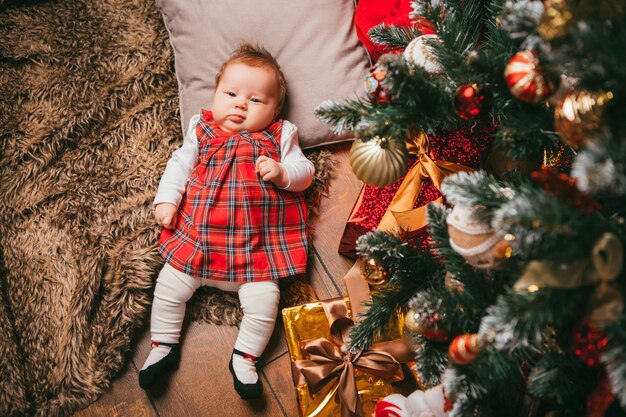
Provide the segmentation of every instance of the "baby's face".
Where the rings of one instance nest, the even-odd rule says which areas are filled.
[[[235,133],[260,131],[268,127],[278,114],[278,100],[279,88],[275,73],[271,69],[262,67],[253,67],[240,63],[234,63],[227,66],[222,75],[220,82],[215,91],[212,110],[214,120],[221,129]]]

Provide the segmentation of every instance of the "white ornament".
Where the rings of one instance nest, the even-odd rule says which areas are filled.
[[[428,34],[417,37],[411,41],[404,51],[403,56],[405,60],[412,63],[417,66],[422,67],[427,72],[433,74],[441,74],[444,72],[443,68],[436,57],[433,52],[433,47],[428,43],[436,42],[441,43],[440,38],[434,34]]]
[[[475,209],[457,204],[447,217],[450,246],[471,265],[477,268],[486,269],[494,267],[496,262],[496,257],[494,252],[494,248],[503,238],[503,234],[495,231],[488,224],[482,223],[475,217]]]
[[[444,398],[442,385],[438,385],[426,391],[415,391],[410,396],[405,397],[399,394],[391,394],[383,399],[377,404],[376,411],[376,416],[379,413],[383,415],[392,415],[400,417],[447,417],[448,413],[444,411],[445,398]]]
[[[405,402],[405,409],[409,417],[447,417],[448,413],[444,411],[445,400],[442,385],[438,385],[425,391],[416,391],[409,396]]]

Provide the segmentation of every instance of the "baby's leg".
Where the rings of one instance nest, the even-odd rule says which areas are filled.
[[[243,316],[238,336],[234,347],[236,352],[241,352],[232,356],[232,366],[236,377],[242,384],[256,384],[259,378],[256,371],[255,362],[250,357],[257,358],[263,353],[271,336],[276,320],[280,295],[277,281],[262,281],[242,284],[238,290]],[[247,354],[248,358],[241,356]],[[257,387],[260,389],[260,382]]]
[[[179,348],[179,340],[185,313],[186,303],[200,285],[202,280],[190,276],[175,269],[168,264],[165,264],[158,277],[154,295],[151,318],[151,329],[152,349],[139,374],[139,382],[143,389],[149,388],[161,375],[172,370],[178,363],[180,357]]]

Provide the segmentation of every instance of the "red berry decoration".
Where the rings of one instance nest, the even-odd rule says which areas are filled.
[[[470,120],[480,116],[483,112],[485,105],[489,99],[489,96],[486,91],[486,88],[480,86],[476,83],[463,85],[457,88],[455,95],[455,107],[458,115],[465,120]]]
[[[575,355],[589,367],[594,367],[600,364],[600,357],[602,350],[606,347],[608,340],[604,331],[599,329],[587,320],[584,320],[574,331],[572,338],[572,348]]]
[[[533,51],[522,51],[515,54],[507,64],[505,68],[504,75],[507,86],[510,92],[517,98],[522,101],[532,103],[536,103],[545,99],[552,93],[553,89],[552,84],[540,70],[539,61],[536,55]]]
[[[482,347],[482,342],[478,334],[465,334],[456,337],[449,346],[448,352],[450,361],[459,365],[466,365],[472,363],[481,351]]]
[[[371,101],[379,103],[385,103],[390,101],[386,91],[380,83],[387,77],[387,70],[379,65],[375,65],[370,68],[370,73],[366,77],[364,81],[364,87],[366,95]]]
[[[596,201],[586,194],[582,192],[577,188],[575,179],[553,167],[545,167],[540,170],[532,172],[530,178],[536,183],[540,185],[549,193],[555,196],[562,202],[576,208],[585,214],[589,215],[602,209],[601,205]]]

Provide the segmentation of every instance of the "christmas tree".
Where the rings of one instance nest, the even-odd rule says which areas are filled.
[[[364,260],[362,274],[385,281],[373,293],[368,311],[351,333],[351,350],[367,348],[389,323],[404,320],[415,348],[418,373],[425,388],[442,386],[450,416],[583,416],[622,415],[626,406],[626,317],[623,310],[626,269],[622,264],[626,239],[626,90],[626,4],[622,1],[595,0],[497,1],[477,0],[413,1],[414,27],[377,26],[368,33],[373,40],[394,52],[382,56],[365,80],[367,98],[323,103],[316,113],[339,133],[352,132],[356,138],[350,157],[356,176],[372,186],[387,186],[406,173],[416,148],[427,147],[427,137],[442,131],[488,129],[493,140],[482,170],[458,169],[442,181],[441,190],[447,204],[429,204],[427,216],[429,240],[426,245],[410,237],[403,221],[420,214],[414,210],[398,214],[399,231],[380,230],[366,234],[357,240],[357,250]]]

